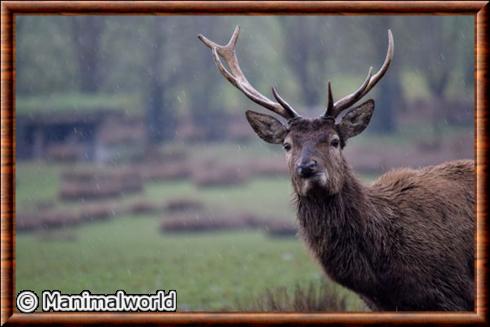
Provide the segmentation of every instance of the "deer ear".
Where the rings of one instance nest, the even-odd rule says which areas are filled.
[[[374,111],[374,100],[370,99],[355,108],[349,110],[342,118],[340,123],[338,125],[338,129],[343,139],[346,140],[361,133],[368,125],[370,121]]]
[[[249,123],[259,137],[265,141],[269,143],[275,144],[279,144],[283,142],[285,137],[287,133],[287,128],[278,120],[272,116],[251,111],[246,111],[246,117]]]

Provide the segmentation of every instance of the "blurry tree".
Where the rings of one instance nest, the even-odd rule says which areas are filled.
[[[457,65],[458,60],[465,53],[456,47],[459,45],[453,41],[457,39],[461,21],[455,17],[451,20],[431,19],[427,19],[421,20],[417,28],[421,36],[418,40],[418,48],[421,53],[428,54],[423,59],[421,72],[423,73],[425,79],[433,100],[432,103],[431,121],[433,132],[431,147],[439,147],[442,140],[442,126],[446,121],[446,109],[444,105],[447,91],[452,78],[458,73],[457,70],[461,67],[467,68],[467,65]]]
[[[78,72],[76,70],[76,63],[73,59],[73,47],[70,39],[71,35],[65,32],[69,27],[71,17],[53,16],[48,17],[30,16],[16,16],[16,54],[16,94],[29,96],[52,93],[56,91],[60,93],[72,91],[77,85],[76,80]]]
[[[449,21],[449,24],[444,24],[444,21],[440,20],[427,20],[427,29],[431,31],[430,36],[424,40],[428,42],[422,43],[423,49],[431,50],[434,55],[428,56],[425,58],[427,66],[425,77],[432,94],[436,96],[439,99],[443,97],[449,83],[451,75],[453,71],[449,69],[447,65],[455,62],[457,52],[444,46],[451,42],[449,41],[455,39],[456,37],[458,26]]]
[[[171,140],[175,134],[175,103],[172,101],[170,89],[177,83],[177,75],[178,69],[165,69],[164,61],[176,53],[170,47],[171,43],[166,37],[166,27],[163,20],[158,17],[152,17],[148,25],[149,45],[147,52],[146,67],[148,78],[148,86],[145,95],[147,138],[148,145],[151,146],[161,142]]]
[[[370,126],[370,130],[378,133],[385,134],[393,133],[397,131],[396,119],[398,112],[404,108],[405,104],[405,100],[401,83],[400,64],[398,64],[395,55],[392,63],[388,71],[375,88],[377,93],[376,102],[376,113]],[[380,68],[386,55],[387,47],[387,30],[391,29],[394,35],[395,40],[397,39],[398,29],[395,29],[395,19],[391,16],[382,16],[377,18],[377,24],[373,24],[370,43],[373,47],[375,60],[380,63],[373,67],[375,72]],[[395,54],[396,52],[396,41],[395,42]]]
[[[71,26],[72,38],[72,42],[77,60],[78,68],[78,75],[80,82],[80,91],[83,93],[97,93],[101,84],[102,75],[101,57],[100,59],[101,39],[105,24],[105,17],[101,16],[77,16],[70,17],[69,21]]]
[[[214,63],[208,48],[203,45],[197,38],[197,33],[203,33],[210,37],[216,35],[218,31],[225,31],[225,34],[232,33],[223,28],[223,19],[212,21],[208,19],[201,19],[197,18],[192,20],[191,26],[194,38],[190,40],[192,45],[183,53],[188,71],[185,77],[183,88],[185,88],[190,97],[189,102],[191,106],[191,118],[194,126],[198,128],[205,138],[216,139],[223,135],[222,130],[215,126],[220,125],[220,120],[223,116],[223,104],[216,100],[219,96],[217,90],[217,86],[224,82],[214,66]],[[217,40],[218,44],[224,42]],[[230,35],[225,35],[225,38],[230,37]]]
[[[317,106],[325,101],[325,94],[326,86],[325,76],[326,66],[328,55],[323,47],[319,46],[319,38],[321,34],[323,43],[326,36],[319,33],[326,21],[323,16],[315,17],[307,19],[302,19],[298,17],[291,18],[287,17],[280,17],[279,21],[283,30],[283,44],[284,48],[283,51],[285,59],[293,73],[303,96],[303,102],[308,107],[312,107]]]

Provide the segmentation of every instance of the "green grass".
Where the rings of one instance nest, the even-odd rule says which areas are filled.
[[[182,310],[219,310],[224,308],[233,309],[236,303],[251,301],[267,288],[286,286],[292,287],[299,282],[315,281],[324,278],[320,269],[308,255],[304,246],[298,239],[269,239],[259,231],[172,235],[159,233],[158,219],[126,216],[107,222],[95,223],[70,230],[50,232],[54,234],[72,233],[76,240],[69,241],[57,240],[55,236],[48,240],[40,234],[22,234],[17,236],[16,259],[16,291],[28,289],[38,293],[45,289],[56,289],[68,293],[78,293],[86,289],[96,293],[112,293],[119,289],[134,293],[146,293],[161,289],[176,289],[178,294],[178,307]],[[355,295],[349,295],[349,309],[356,310],[363,308],[360,300]],[[339,287],[340,292],[347,291]]]
[[[221,187],[197,188],[189,182],[180,182],[150,183],[145,186],[145,193],[144,198],[153,201],[164,201],[171,198],[184,197],[189,197],[198,199],[203,202],[209,207],[223,210],[228,212],[239,211],[251,211],[260,215],[270,216],[272,218],[290,219],[294,216],[294,212],[290,202],[292,188],[289,180],[285,177],[280,178],[254,179],[242,186],[236,187]]]
[[[32,210],[36,204],[40,202],[45,202],[56,201],[57,198],[60,179],[59,175],[64,166],[59,164],[50,164],[43,162],[33,161],[35,162],[21,162],[16,164],[16,200],[17,210]]]

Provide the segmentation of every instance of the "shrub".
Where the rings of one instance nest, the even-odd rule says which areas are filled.
[[[239,229],[244,227],[243,222],[228,217],[218,216],[204,215],[197,216],[185,215],[181,215],[172,217],[163,220],[161,226],[161,230],[167,232],[200,232],[217,231],[226,230]]]
[[[113,205],[106,203],[99,203],[95,204],[85,204],[80,206],[79,210],[67,209],[55,209],[41,210],[37,212],[21,212],[16,215],[16,227],[18,231],[31,231],[41,229],[45,229],[49,230],[53,229],[57,229],[69,226],[77,225],[84,222],[108,219],[114,216],[115,211]]]
[[[194,170],[192,174],[192,182],[196,185],[200,187],[230,186],[235,186],[244,184],[247,180],[247,175],[244,171],[239,168],[235,167],[219,165],[213,165],[215,166],[204,167],[200,167]]]
[[[44,210],[53,209],[54,207],[54,202],[52,201],[41,201],[36,203],[36,208],[39,210]]]
[[[98,203],[94,204],[85,204],[80,207],[80,214],[83,220],[85,221],[106,220],[111,218],[115,215],[115,211],[114,206],[108,203]]]
[[[286,163],[282,160],[272,159],[264,159],[262,160],[252,161],[247,164],[247,167],[251,174],[255,176],[275,177],[278,176],[287,176],[289,172],[288,173],[288,168]]]
[[[51,229],[60,228],[66,226],[76,225],[80,223],[82,219],[81,215],[76,211],[68,209],[58,209],[54,210],[50,210],[45,212],[40,213],[41,215],[41,225],[43,229]]]
[[[184,179],[189,177],[191,173],[189,168],[185,163],[173,162],[166,162],[164,163],[159,163],[143,164],[138,166],[139,171],[145,180],[156,181],[160,181],[175,180]]]
[[[166,206],[166,211],[169,215],[162,219],[161,228],[162,231],[182,232],[202,232],[224,230],[263,229],[271,236],[280,237],[296,236],[297,228],[294,223],[282,221],[278,218],[263,218],[246,211],[222,212],[214,212],[199,210],[192,210],[190,209],[204,208],[200,202],[195,203],[187,198],[171,200]]]
[[[106,184],[97,184],[96,186],[84,183],[70,183],[62,182],[59,194],[60,198],[64,201],[89,200],[97,200],[109,198],[116,197],[120,196],[120,189],[116,185]]]
[[[201,232],[225,230],[236,230],[241,229],[254,228],[258,226],[259,219],[252,215],[245,212],[241,212],[229,214],[222,212],[215,213],[207,212],[194,213],[191,211],[186,211],[179,214],[175,214],[165,218],[163,220],[161,225],[162,231],[183,232]]]
[[[58,162],[75,162],[81,160],[87,160],[86,154],[88,147],[81,144],[60,144],[56,145],[52,145],[47,149],[46,158],[51,161]]]
[[[199,211],[204,209],[204,204],[201,202],[195,199],[183,197],[184,198],[177,198],[171,199],[166,202],[164,206],[165,211],[170,213],[190,211]]]
[[[298,232],[298,228],[296,224],[288,221],[278,220],[273,220],[275,221],[270,221],[266,223],[265,228],[265,230],[268,236],[273,237],[296,237]]]
[[[116,197],[124,194],[140,192],[143,187],[142,179],[137,170],[126,167],[122,168],[92,169],[86,169],[63,173],[59,196],[62,200],[70,201],[84,199],[92,199],[97,200]]]
[[[37,213],[18,212],[16,215],[16,230],[19,231],[30,231],[35,230],[40,228],[42,223],[42,216]]]
[[[341,312],[347,310],[346,300],[346,296],[338,293],[333,285],[325,282],[311,282],[306,286],[297,284],[292,292],[285,287],[281,287],[267,290],[250,303],[245,305],[239,303],[240,311],[271,312]]]
[[[162,207],[156,203],[145,200],[139,200],[134,202],[129,206],[129,210],[131,213],[139,215],[140,214],[150,214],[160,212],[162,209]]]
[[[269,219],[265,218],[262,218],[248,212],[238,212],[234,214],[235,218],[243,223],[243,226],[253,229],[261,228],[262,229],[266,227],[264,226],[267,226]]]

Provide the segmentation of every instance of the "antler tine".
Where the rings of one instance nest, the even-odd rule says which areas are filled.
[[[291,118],[299,117],[299,116],[292,107],[292,106],[285,101],[279,94],[276,88],[274,87],[272,87],[272,91],[273,95],[275,98],[284,109],[291,113]]]
[[[335,118],[337,116],[344,110],[348,108],[354,104],[370,91],[384,75],[388,69],[391,63],[393,57],[394,49],[394,44],[392,32],[388,28],[388,47],[385,59],[382,66],[376,74],[372,75],[372,67],[370,67],[367,77],[360,87],[353,93],[344,97],[336,102],[333,106],[333,110],[329,110],[327,109],[326,114],[328,113]]]
[[[197,36],[201,41],[212,50],[213,58],[218,69],[227,80],[246,95],[249,99],[287,119],[298,117],[298,114],[281,98],[279,103],[273,101],[269,99],[256,90],[248,81],[240,68],[235,49],[239,33],[239,28],[237,25],[232,36],[227,44],[223,46],[219,45],[200,34]],[[224,61],[228,65],[229,71],[224,65],[221,60],[222,57]]]
[[[215,49],[214,48],[218,49],[220,55],[222,55],[223,51],[229,50],[233,50],[235,48],[239,33],[240,28],[237,25],[228,43],[224,46],[222,46],[210,40],[203,35],[199,33],[198,37],[205,45],[211,49]]]
[[[370,67],[367,76],[361,85],[356,91],[345,97],[337,101],[333,104],[333,108],[331,111],[331,116],[335,117],[343,110],[349,107],[356,102],[363,96],[365,91],[368,86],[372,76],[372,67]]]
[[[376,85],[378,81],[382,78],[388,69],[392,61],[394,52],[394,44],[393,35],[390,29],[388,29],[388,47],[385,59],[382,66],[378,72],[372,77],[366,90],[364,94],[366,94],[370,89]]]
[[[333,118],[333,112],[334,106],[333,95],[330,81],[328,81],[328,99],[326,113],[325,111],[324,117],[332,116]]]

